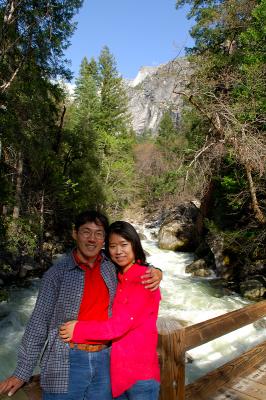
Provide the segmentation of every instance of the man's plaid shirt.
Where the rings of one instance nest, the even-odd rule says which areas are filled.
[[[61,324],[69,320],[76,320],[78,315],[84,287],[85,273],[76,263],[71,253],[64,256],[49,269],[44,275],[34,310],[26,328],[18,353],[18,363],[13,375],[25,381],[29,380],[38,361],[41,355],[40,365],[41,369],[41,386],[45,391],[55,393],[66,393],[68,388],[69,366],[69,347],[59,338],[58,331]],[[113,263],[103,255],[101,265],[101,274],[108,288],[110,297],[109,308],[109,317],[110,315],[117,284],[117,278],[116,269]]]

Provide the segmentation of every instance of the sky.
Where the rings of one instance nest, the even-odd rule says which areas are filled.
[[[186,10],[175,10],[175,0],[85,0],[83,5],[75,19],[78,25],[76,30],[71,39],[71,46],[66,50],[65,55],[71,62],[71,69],[77,78],[82,58],[86,56],[88,60],[92,57],[97,59],[103,46],[107,45],[116,59],[118,72],[125,78],[131,79],[135,78],[141,66],[155,66],[169,61],[185,54],[184,48],[191,46],[193,42],[189,35],[189,30],[193,22],[186,19]]]

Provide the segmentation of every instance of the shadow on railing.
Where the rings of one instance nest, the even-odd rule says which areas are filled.
[[[160,317],[158,321],[159,343],[158,348],[160,356],[161,372],[161,381],[160,400],[193,400],[201,398],[201,390],[206,396],[212,391],[227,382],[233,377],[250,368],[257,363],[266,359],[266,342],[256,346],[242,355],[219,368],[209,373],[191,384],[185,386],[185,353],[187,351],[258,320],[266,315],[266,300],[240,309],[197,324],[186,327],[181,327],[178,321],[172,319]],[[41,390],[39,384],[39,376],[34,376],[29,383],[12,396],[12,400],[41,400]],[[11,399],[8,396],[0,396],[1,400]]]
[[[248,351],[242,355],[219,368],[209,373],[191,384],[185,386],[185,353],[187,351],[258,320],[266,315],[266,301],[262,301],[240,309],[188,327],[181,327],[177,320],[172,320],[160,317],[158,320],[159,344],[159,349],[161,369],[161,383],[160,400],[194,400],[200,398],[199,395],[202,389],[205,395],[229,381],[233,377],[250,368],[258,362],[265,360],[266,356],[266,341]]]

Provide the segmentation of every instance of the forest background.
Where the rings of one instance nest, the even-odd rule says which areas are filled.
[[[146,132],[141,136],[136,135],[131,126],[126,92],[113,55],[105,46],[98,59],[83,59],[73,96],[69,94],[64,83],[72,77],[66,66],[63,55],[74,29],[72,18],[82,5],[82,0],[50,1],[38,1],[38,8],[34,1],[0,0],[0,230],[1,276],[15,277],[23,264],[32,258],[44,271],[54,254],[69,246],[69,234],[74,215],[85,208],[93,208],[105,211],[111,219],[120,218],[127,209],[144,209],[148,214],[174,208],[179,202],[199,200],[201,204],[201,225],[199,235],[209,232],[219,232],[228,245],[231,253],[239,257],[240,266],[255,259],[266,260],[266,204],[265,195],[266,172],[265,104],[266,0],[177,0],[176,7],[189,6],[189,16],[195,20],[191,33],[196,45],[186,50],[193,72],[185,90],[177,94],[183,98],[184,105],[181,117],[177,124],[171,117],[171,107],[165,112],[155,135]]]

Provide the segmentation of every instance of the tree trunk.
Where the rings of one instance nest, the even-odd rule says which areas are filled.
[[[245,165],[247,177],[248,179],[250,193],[251,195],[252,207],[256,220],[261,224],[265,224],[266,222],[266,218],[264,214],[262,212],[259,206],[256,194],[256,188],[254,184],[251,172],[251,168],[249,166]]]
[[[204,224],[204,220],[208,215],[211,208],[213,204],[213,201],[214,183],[211,179],[202,199],[201,200],[200,211],[197,218],[196,222],[196,226],[197,238],[199,241],[203,234]]]
[[[54,147],[54,150],[57,155],[59,154],[60,147],[62,140],[62,132],[64,123],[64,119],[66,111],[66,107],[64,104],[60,120],[60,124],[58,128],[57,134]]]
[[[22,184],[23,164],[23,159],[22,154],[20,151],[18,154],[18,157],[16,169],[17,170],[16,177],[16,182],[15,201],[15,205],[13,211],[13,218],[16,219],[19,217],[20,213],[21,202]]]
[[[43,252],[44,234],[44,226],[45,220],[44,216],[45,206],[45,193],[44,188],[41,192],[40,207],[40,225],[39,244],[39,254],[40,258],[39,262],[40,262],[42,266],[44,262],[43,256]]]

